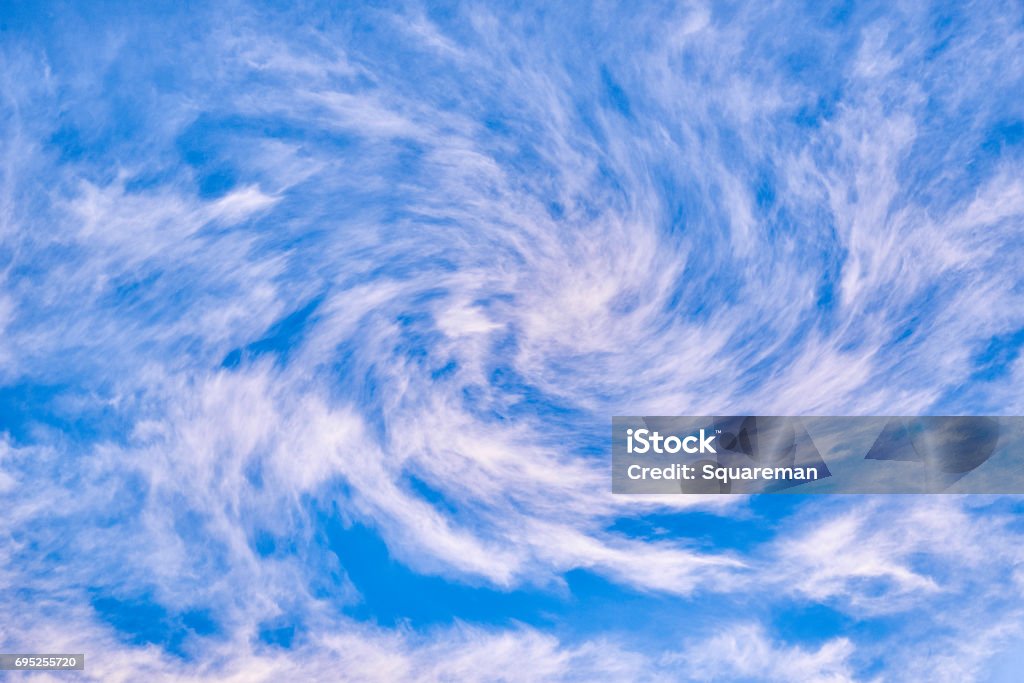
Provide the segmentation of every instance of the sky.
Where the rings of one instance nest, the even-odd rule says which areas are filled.
[[[82,674],[39,674],[35,680],[166,681],[1015,681],[1024,663],[1024,500],[1011,496],[629,496],[610,493],[610,423],[613,415],[1021,415],[1024,407],[1024,9],[1018,2],[416,3],[0,2],[0,651],[86,653]]]

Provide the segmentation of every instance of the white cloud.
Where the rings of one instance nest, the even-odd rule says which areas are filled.
[[[748,624],[739,625],[706,640],[690,644],[679,654],[667,656],[665,662],[675,664],[686,679],[711,681],[730,679],[804,683],[842,683],[856,680],[850,660],[855,648],[847,638],[838,638],[827,641],[816,649],[789,646],[772,641],[760,626]]]

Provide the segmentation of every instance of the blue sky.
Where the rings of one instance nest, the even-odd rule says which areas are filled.
[[[610,494],[608,434],[612,415],[805,415],[1022,414],[1024,406],[1024,12],[1018,3],[832,3],[496,4],[53,3],[0,1],[0,610],[0,650],[87,653],[86,680],[554,680],[1011,681],[1024,663],[1024,508],[1019,498],[986,496],[630,497]]]

